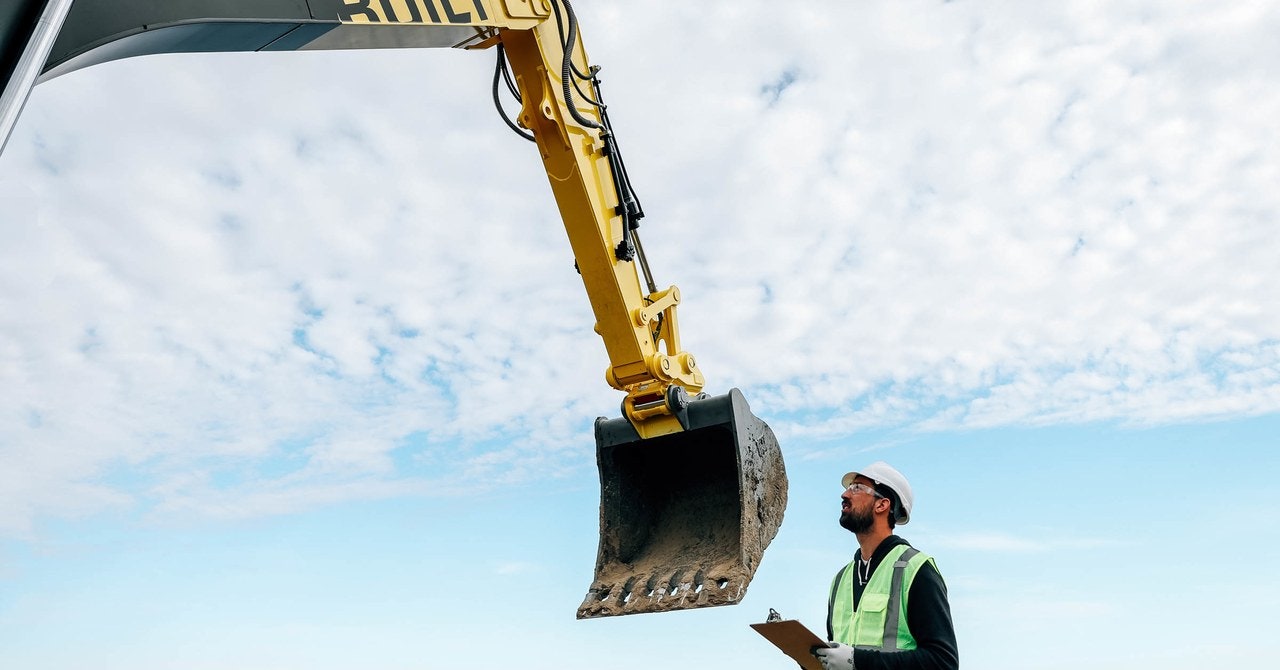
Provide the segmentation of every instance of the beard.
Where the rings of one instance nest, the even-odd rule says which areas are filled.
[[[853,508],[846,511],[842,511],[839,522],[842,527],[854,533],[864,533],[870,530],[874,524],[874,516],[868,509],[861,512]]]

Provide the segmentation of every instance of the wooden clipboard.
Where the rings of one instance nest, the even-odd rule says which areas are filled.
[[[783,620],[774,622],[750,624],[751,628],[767,639],[806,670],[824,670],[822,665],[810,650],[815,646],[827,646],[826,642],[796,620]]]

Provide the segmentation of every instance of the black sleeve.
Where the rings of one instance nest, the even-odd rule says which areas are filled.
[[[958,652],[945,583],[931,562],[925,564],[916,575],[908,594],[907,624],[918,646],[915,650],[889,652],[867,649],[855,650],[855,670],[958,670]]]

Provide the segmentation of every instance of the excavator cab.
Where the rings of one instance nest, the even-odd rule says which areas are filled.
[[[741,600],[766,548],[780,527],[787,500],[787,477],[778,443],[770,427],[752,413],[742,393],[736,387],[724,395],[694,400],[687,405],[687,430],[642,440],[626,418],[596,419],[595,430],[601,492],[599,546],[594,580],[576,615],[579,619],[735,604]]]

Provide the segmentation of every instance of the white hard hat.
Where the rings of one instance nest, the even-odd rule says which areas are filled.
[[[913,502],[913,494],[907,479],[897,470],[883,461],[877,461],[858,471],[850,472],[844,475],[842,479],[842,484],[845,488],[854,483],[855,477],[859,475],[871,479],[877,484],[886,486],[896,494],[899,502],[895,518],[896,525],[905,525],[909,520]]]

